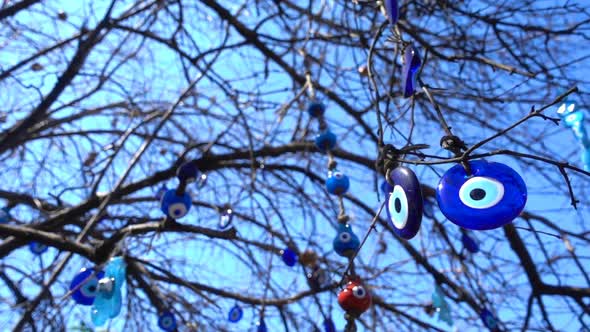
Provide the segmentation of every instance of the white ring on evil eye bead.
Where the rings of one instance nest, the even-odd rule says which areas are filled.
[[[393,190],[389,198],[388,209],[390,214],[391,220],[397,229],[404,229],[408,221],[409,214],[408,207],[408,200],[405,192],[403,188],[399,185],[395,185]],[[400,210],[398,213],[395,207],[395,202],[398,198],[400,202]]]
[[[174,217],[175,218],[179,218],[183,217],[187,214],[187,210],[186,206],[182,203],[177,203],[170,205],[168,209],[169,215]],[[175,212],[179,211],[178,212],[178,213]]]
[[[361,286],[354,286],[352,290],[353,296],[360,299],[364,298],[366,296],[366,292],[364,288]]]
[[[352,238],[350,234],[346,232],[343,232],[339,234],[339,240],[344,243],[346,243],[350,242]]]
[[[459,191],[459,199],[468,207],[476,209],[486,209],[494,206],[500,202],[504,195],[504,188],[503,184],[495,179],[487,177],[472,177],[462,185]],[[483,190],[485,194],[483,198],[479,200],[473,199],[470,195],[474,189],[478,189]]]
[[[95,297],[97,292],[98,283],[95,277],[85,283],[80,287],[80,292],[85,296],[91,298]],[[90,290],[91,287],[94,287],[94,290]]]

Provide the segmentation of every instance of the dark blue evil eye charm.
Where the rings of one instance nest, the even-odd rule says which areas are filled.
[[[179,180],[183,182],[190,183],[194,182],[199,178],[199,174],[200,172],[194,162],[188,161],[179,166],[176,174]]]
[[[382,181],[380,188],[383,194],[387,196],[393,191],[393,187],[385,180]]]
[[[480,317],[484,325],[493,332],[499,331],[499,328],[497,320],[494,316],[488,309],[484,308],[480,313]]]
[[[325,109],[326,109],[324,104],[319,102],[314,102],[309,105],[307,110],[310,116],[313,117],[321,117],[325,113]]]
[[[337,139],[335,134],[334,134],[328,129],[325,130],[315,137],[315,144],[318,149],[322,152],[326,152],[333,149],[335,147]]]
[[[10,211],[8,207],[4,207],[0,209],[0,224],[1,224],[9,222],[12,217],[9,211]]]
[[[336,332],[336,328],[334,322],[330,319],[332,318],[326,318],[323,323],[324,331],[327,332]]]
[[[396,24],[399,18],[399,5],[397,0],[384,0],[386,12],[388,18],[391,24],[394,25]]]
[[[283,261],[286,265],[291,267],[295,265],[296,264],[298,260],[298,256],[297,255],[294,251],[289,248],[284,248],[280,253]]]
[[[84,305],[92,305],[94,301],[97,291],[98,281],[104,277],[104,273],[101,271],[92,276],[95,272],[97,271],[91,268],[82,268],[78,274],[74,277],[70,285],[69,289],[72,293],[71,297],[77,304]]]
[[[418,232],[420,228],[423,210],[423,199],[420,184],[414,172],[406,167],[400,166],[390,172],[390,179],[394,186],[392,193],[388,197],[386,203],[388,216],[394,230],[398,236],[407,239],[413,238]]]
[[[257,332],[267,332],[267,328],[265,322],[263,318],[261,318],[259,322],[257,324]]]
[[[45,245],[41,243],[34,241],[33,241],[29,243],[29,248],[32,253],[36,255],[40,255],[44,253],[48,250],[48,246]]]
[[[462,235],[461,240],[464,248],[471,253],[475,253],[479,252],[479,246],[476,240],[464,232]]]
[[[348,177],[341,172],[337,170],[333,170],[328,173],[328,178],[325,183],[327,191],[331,194],[336,195],[344,195],[348,191],[350,184]]]
[[[243,311],[241,307],[236,304],[235,306],[231,308],[228,314],[228,321],[234,323],[240,321],[243,315]]]
[[[403,94],[406,99],[414,94],[417,87],[416,77],[418,73],[419,69],[421,65],[421,60],[418,51],[414,48],[413,44],[409,44],[406,48],[404,54],[404,62],[402,68],[402,82]]]
[[[511,168],[501,163],[489,162],[483,160],[469,161],[472,175],[468,177],[462,165],[456,165],[447,171],[441,178],[437,188],[437,199],[441,212],[452,222],[464,228],[476,230],[487,230],[500,227],[514,220],[524,208],[527,200],[527,191],[525,183],[518,173]]]
[[[226,230],[234,226],[232,224],[233,216],[233,212],[231,209],[227,209],[221,214],[219,222],[218,227],[221,230]]]
[[[161,208],[162,212],[168,216],[173,219],[178,219],[184,217],[188,212],[192,204],[190,195],[188,193],[184,193],[182,196],[178,196],[175,189],[171,189],[166,192],[162,198],[161,203]]]
[[[338,226],[338,232],[336,236],[333,241],[333,247],[335,252],[339,255],[343,257],[352,257],[359,247],[360,243],[359,238],[353,233],[352,229],[349,224],[341,224],[341,222]]]
[[[156,199],[160,200],[160,202],[162,198],[168,190],[168,189],[165,185],[161,185],[163,186],[159,188],[155,195]]]
[[[177,324],[174,315],[170,312],[164,312],[159,316],[158,321],[158,326],[163,330],[169,332],[176,330],[177,326]]]

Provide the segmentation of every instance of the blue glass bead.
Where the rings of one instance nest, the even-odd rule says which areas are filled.
[[[387,213],[392,226],[397,235],[406,239],[411,239],[418,233],[421,223],[423,211],[423,202],[421,186],[414,172],[410,169],[403,166],[399,166],[390,172],[390,179],[394,186],[392,193],[387,198],[386,206]]]
[[[32,253],[38,255],[40,255],[44,253],[48,250],[48,246],[45,245],[41,243],[34,241],[33,241],[29,243],[29,248]]]
[[[338,233],[334,239],[333,244],[334,251],[339,255],[343,257],[351,257],[358,249],[360,244],[360,240],[354,233],[351,228],[349,224],[345,224],[339,223],[338,228]]]
[[[472,176],[467,175],[462,165],[456,165],[447,171],[441,178],[437,188],[436,195],[440,210],[450,221],[464,228],[476,230],[486,230],[500,227],[514,220],[524,208],[527,200],[527,191],[525,183],[518,173],[511,168],[501,163],[489,162],[483,160],[469,161]]]
[[[479,250],[479,246],[476,240],[471,237],[466,233],[463,233],[461,239],[463,245],[465,249],[472,253],[477,253]]]
[[[333,149],[335,147],[337,140],[336,135],[331,132],[331,131],[327,129],[316,136],[315,140],[315,144],[318,149],[322,152],[326,152]]]
[[[328,172],[328,178],[325,183],[327,191],[331,194],[338,195],[344,195],[348,191],[350,183],[348,177],[341,172],[336,170]]]
[[[0,208],[0,224],[6,223],[10,221],[12,218],[11,214],[10,213],[10,209],[7,207],[4,207]]]
[[[499,330],[499,328],[497,320],[494,316],[488,309],[484,308],[480,313],[480,317],[484,325],[489,329],[494,332]]]
[[[84,305],[92,305],[94,301],[97,291],[98,283],[99,279],[104,278],[104,272],[100,271],[95,275],[91,277],[96,271],[95,269],[91,268],[82,268],[78,274],[74,277],[70,285],[69,290],[72,291],[72,298],[77,304]]]
[[[158,322],[158,326],[163,330],[169,332],[176,330],[177,326],[177,324],[174,316],[170,311],[162,313],[159,317]]]
[[[187,183],[191,183],[196,181],[199,176],[200,171],[199,170],[194,162],[190,161],[184,163],[177,169],[177,173],[176,174],[179,180]]]
[[[171,189],[166,192],[162,198],[161,203],[161,210],[168,216],[173,219],[178,219],[184,217],[188,212],[192,204],[191,198],[188,193],[184,193],[181,197],[176,194],[176,190]]]
[[[389,20],[392,25],[395,25],[399,19],[399,5],[397,0],[384,0],[387,16]]]
[[[284,248],[286,249],[281,250],[281,254],[283,262],[288,266],[292,267],[293,266],[297,263],[298,259],[297,255],[294,251],[289,248]]]
[[[265,322],[263,318],[261,318],[261,319],[257,324],[257,332],[267,332],[267,328]]]
[[[227,209],[221,214],[218,226],[218,228],[222,230],[226,230],[234,226],[232,224],[233,218],[233,212],[231,209]]]
[[[393,187],[385,180],[382,181],[380,188],[383,194],[384,194],[387,198],[392,191],[393,191]]]
[[[156,199],[161,200],[165,194],[168,190],[168,189],[165,185],[161,185],[163,186],[159,188],[155,195]]]
[[[228,321],[234,323],[240,321],[243,315],[243,311],[241,307],[236,304],[234,307],[232,307],[228,314]]]
[[[336,328],[334,322],[330,319],[332,318],[326,318],[323,323],[324,329],[325,332],[336,332]]]
[[[126,264],[122,257],[113,257],[105,267],[104,276],[99,281],[96,295],[91,313],[91,318],[95,326],[101,326],[105,324],[108,319],[115,318],[120,312],[122,305],[122,301],[121,288],[125,282],[126,270]]]
[[[404,93],[404,97],[407,98],[414,94],[417,87],[416,77],[418,73],[419,69],[421,65],[421,60],[418,51],[414,48],[413,44],[409,44],[406,48],[404,54],[404,63],[402,67],[402,86]]]
[[[319,102],[314,102],[309,105],[307,110],[311,117],[321,117],[325,113],[325,109],[326,109],[324,104]]]

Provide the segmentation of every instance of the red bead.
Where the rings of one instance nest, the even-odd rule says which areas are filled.
[[[359,280],[352,280],[347,283],[346,287],[341,290],[338,296],[338,302],[341,307],[349,314],[356,317],[360,316],[364,312],[370,307],[371,303],[371,296],[367,289],[363,285]]]

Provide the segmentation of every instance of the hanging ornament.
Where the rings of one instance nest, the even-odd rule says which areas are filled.
[[[420,183],[412,170],[406,167],[400,166],[389,173],[390,181],[394,184],[393,191],[387,198],[387,214],[396,234],[401,237],[407,239],[413,238],[418,232],[420,228],[423,210],[423,201]]]
[[[317,291],[319,290],[326,285],[328,281],[328,277],[325,271],[318,265],[316,265],[311,268],[309,272],[306,273],[307,280],[309,285],[312,290]]]
[[[88,306],[93,304],[97,292],[98,282],[99,280],[104,277],[104,272],[100,271],[97,273],[95,269],[91,268],[82,268],[78,274],[74,277],[70,285],[69,290],[72,291],[71,297],[77,304],[84,305]]]
[[[511,168],[501,163],[489,162],[483,160],[469,161],[472,175],[468,176],[463,166],[459,164],[452,167],[441,178],[437,188],[437,199],[441,212],[452,222],[464,228],[476,230],[486,230],[500,227],[514,220],[524,208],[527,198],[527,191],[525,183],[518,173]]]
[[[461,238],[462,243],[464,248],[471,253],[475,253],[479,252],[479,246],[476,240],[470,236],[465,232],[463,232]]]
[[[404,62],[402,68],[402,82],[403,94],[404,98],[408,98],[414,94],[417,87],[417,76],[419,69],[421,65],[421,61],[420,56],[417,49],[414,48],[413,43],[406,46],[404,54]]]
[[[335,195],[344,195],[348,191],[350,183],[349,182],[349,178],[341,172],[337,170],[331,170],[328,174],[328,178],[326,181],[326,188],[329,193]]]
[[[267,332],[267,328],[265,323],[264,318],[261,318],[259,322],[257,324],[257,332]]]
[[[301,255],[299,259],[300,263],[304,266],[313,266],[317,265],[318,257],[317,253],[314,251],[310,249],[306,249]]]
[[[315,140],[315,144],[318,149],[322,152],[326,152],[333,149],[336,145],[337,139],[336,135],[332,133],[329,129],[326,129],[316,136]]]
[[[297,263],[298,259],[296,252],[289,248],[286,248],[280,251],[280,252],[283,262],[288,266],[292,267]]]
[[[236,304],[230,310],[228,314],[228,321],[234,323],[240,321],[243,315],[243,311],[241,307]]]
[[[29,243],[29,249],[33,254],[37,255],[41,255],[47,251],[49,247],[44,244],[34,241],[33,241]]]
[[[9,222],[12,218],[11,214],[10,213],[10,208],[6,207],[2,207],[1,209],[0,207],[0,224],[3,224]]]
[[[370,307],[372,299],[370,294],[365,288],[361,282],[359,278],[352,278],[347,284],[340,292],[338,296],[338,302],[341,307],[345,310],[345,312],[353,317],[359,317],[363,313]]]
[[[338,233],[333,241],[333,247],[335,252],[339,255],[343,257],[352,257],[358,249],[360,245],[360,240],[354,233],[351,228],[349,224],[345,223],[339,223],[338,228]]]
[[[199,178],[199,174],[200,172],[195,163],[191,161],[188,161],[179,166],[176,173],[177,177],[181,182],[190,183],[194,182]]]
[[[398,1],[396,0],[384,0],[386,12],[388,18],[391,24],[391,25],[395,25],[399,19],[399,8]]]
[[[584,125],[584,114],[582,110],[576,110],[576,104],[570,101],[566,101],[559,106],[557,113],[562,119],[566,126],[572,128],[574,135],[580,143],[582,147],[582,152],[581,157],[584,170],[590,171],[590,139]]]
[[[113,257],[105,267],[104,277],[99,280],[96,295],[91,313],[92,320],[95,326],[103,326],[109,318],[111,319],[116,317],[120,312],[122,305],[122,299],[121,290],[126,278],[126,264],[122,257]]]
[[[158,326],[163,330],[169,332],[175,331],[177,329],[177,325],[176,320],[172,312],[168,311],[163,313],[159,316],[158,322]]]
[[[221,214],[218,226],[218,228],[222,230],[226,230],[233,227],[232,223],[233,217],[233,210],[228,208]]]
[[[324,331],[325,332],[336,332],[336,328],[334,323],[330,317],[329,317],[325,319],[323,323]]]
[[[488,309],[484,308],[480,313],[480,317],[483,323],[490,331],[494,332],[498,332],[500,331],[497,319],[495,317]]]
[[[436,285],[434,291],[432,295],[432,302],[434,307],[438,313],[438,319],[445,322],[450,325],[453,325],[453,321],[451,317],[450,311],[450,307],[446,301],[443,293],[439,285]]]
[[[313,117],[318,118],[322,116],[325,112],[326,108],[324,104],[319,102],[314,102],[309,105],[307,110],[310,116]]]
[[[171,189],[166,192],[162,198],[161,203],[161,210],[169,217],[173,219],[178,219],[184,217],[188,212],[192,204],[191,198],[189,194],[185,193],[179,196],[175,189]]]

